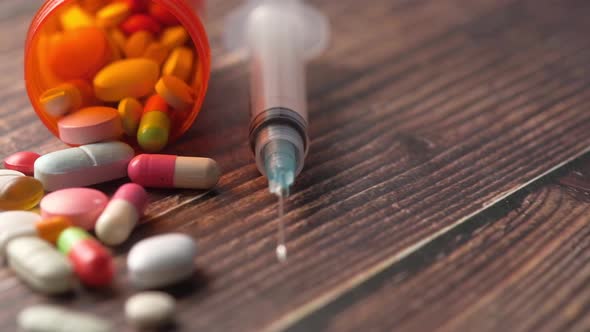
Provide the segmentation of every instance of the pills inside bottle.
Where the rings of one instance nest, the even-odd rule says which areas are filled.
[[[205,31],[193,7],[198,1],[186,0],[151,1],[98,0],[88,7],[88,1],[76,0],[48,0],[41,8],[34,19],[28,34],[25,58],[25,73],[28,93],[35,110],[46,126],[67,144],[80,145],[115,139],[122,140],[148,152],[158,152],[183,134],[192,124],[200,110],[208,84],[210,65],[209,47]],[[139,111],[138,107],[144,104],[156,94],[167,102],[165,109]]]

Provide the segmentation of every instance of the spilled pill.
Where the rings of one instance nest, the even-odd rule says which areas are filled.
[[[137,99],[133,98],[125,98],[119,103],[118,108],[119,115],[121,119],[123,128],[126,135],[131,136],[136,136],[139,124],[143,111],[143,106]]]
[[[47,154],[41,157],[35,161],[35,178],[39,180],[47,191],[53,191],[65,188],[88,186],[121,178],[127,176],[127,165],[134,155],[134,150],[127,144],[120,142],[102,142],[58,151]]]
[[[112,102],[117,102],[124,98],[129,97],[139,98],[147,95],[152,92],[159,76],[159,66],[154,60],[139,58],[128,59],[116,61],[103,68],[95,77],[93,83],[96,97],[103,101]]]
[[[132,296],[125,302],[125,314],[127,319],[132,325],[141,329],[157,328],[169,323],[173,320],[176,306],[176,302],[174,298],[167,293],[156,291],[145,291]]]
[[[40,205],[42,218],[51,218],[60,216],[68,218],[72,224],[83,228],[89,230],[93,229],[96,221],[106,206],[108,201],[107,196],[100,191],[88,188],[69,188],[56,191],[47,195],[42,199]]]
[[[108,245],[117,245],[123,243],[129,236],[134,227],[138,224],[144,213],[147,203],[148,196],[144,188],[134,183],[129,183],[120,187],[110,201],[98,219],[95,226],[95,231],[98,238],[104,243]]]
[[[208,158],[190,157],[184,157],[172,155],[150,154],[142,154],[137,156],[129,163],[128,170],[128,174],[132,181],[145,187],[174,188],[201,189],[209,189],[216,185],[219,180],[221,173],[219,166],[214,160]]]
[[[18,324],[21,329],[26,332],[113,332],[114,330],[109,322],[93,315],[73,311],[60,307],[52,305],[35,305],[27,308],[21,311],[18,316]]]
[[[168,114],[169,108],[165,100],[160,96],[156,94],[151,96],[146,102],[137,133],[137,140],[142,149],[147,152],[157,152],[161,150],[166,146],[168,142],[171,124],[170,118]]]
[[[117,110],[111,107],[96,106],[85,108],[79,111],[61,118],[58,122],[59,138],[67,144],[78,145],[83,145],[113,139],[120,137],[123,133],[122,123]]]
[[[72,225],[71,221],[67,217],[59,216],[56,216],[38,220],[34,225],[36,232],[37,236],[52,244],[56,244],[57,239],[60,233],[64,230]]]
[[[23,236],[31,236],[35,235],[35,224],[42,218],[39,214],[27,211],[9,211],[5,212],[0,212],[0,255],[2,258],[5,254],[6,245],[13,239]]]
[[[76,274],[84,285],[94,287],[101,287],[110,284],[114,275],[114,265],[113,260],[109,252],[95,239],[82,228],[74,227],[69,227],[61,233],[57,241],[58,250],[67,255],[74,268]]]
[[[155,89],[158,94],[165,99],[168,104],[178,111],[185,111],[191,108],[194,102],[194,91],[189,85],[179,78],[168,75],[169,76],[164,76],[156,83]]]
[[[34,178],[25,176],[23,173],[12,170],[6,170],[2,169],[0,172],[0,211],[5,210],[27,210],[32,208],[38,204],[44,194],[43,186],[41,182]]]
[[[39,238],[30,236],[26,236],[11,240],[7,245],[6,252],[8,263],[14,272],[27,284],[33,289],[46,294],[56,294],[65,292],[71,289],[74,282],[72,266],[65,257],[58,252],[51,244]]]
[[[21,172],[26,175],[30,176],[34,174],[34,163],[40,156],[39,154],[32,152],[26,151],[18,152],[9,156],[4,159],[4,167],[7,169],[13,170]]]
[[[194,274],[195,268],[196,244],[192,238],[186,235],[178,233],[172,233],[151,237],[143,240],[134,245],[130,251],[127,260],[128,275],[131,282],[135,287],[143,289],[157,288],[173,284],[187,279]]]

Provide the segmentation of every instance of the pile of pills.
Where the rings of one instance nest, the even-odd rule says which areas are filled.
[[[70,1],[55,12],[54,24],[48,23],[38,47],[38,69],[43,84],[37,103],[46,116],[56,121],[60,140],[71,145],[81,145],[119,139],[139,145],[145,152],[158,152],[167,145],[170,137],[183,126],[193,110],[199,84],[197,74],[199,67],[197,52],[188,33],[176,18],[161,3],[143,0],[85,1]],[[34,156],[21,156],[28,159]]]
[[[34,291],[49,295],[75,291],[77,283],[92,288],[107,287],[117,281],[114,260],[108,247],[124,243],[137,225],[146,219],[144,215],[148,202],[146,187],[208,189],[216,185],[222,173],[213,159],[159,154],[135,154],[131,146],[119,141],[110,141],[84,145],[41,155],[30,152],[20,152],[6,158],[4,163],[5,169],[0,169],[0,212],[0,239],[0,255],[17,276]],[[135,295],[128,300],[125,309],[129,322],[138,328],[150,328],[168,323],[173,319],[175,304],[174,299],[165,293],[149,291],[180,282],[191,277],[195,270],[196,244],[190,236],[178,233],[154,236],[140,241],[131,248],[127,258],[127,279],[134,288],[145,291]],[[24,331],[112,331],[110,324],[96,317],[69,311],[63,308],[42,305],[25,309],[19,316],[19,324]],[[102,192],[87,186],[128,176],[132,182],[121,186],[110,198]],[[26,211],[38,205],[40,213]]]

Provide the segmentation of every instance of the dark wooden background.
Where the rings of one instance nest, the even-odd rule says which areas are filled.
[[[173,331],[586,331],[590,330],[590,160],[588,156],[564,166],[590,149],[590,2],[583,0],[311,0],[332,19],[333,39],[329,52],[309,65],[308,82],[312,143],[309,158],[287,204],[287,226],[290,257],[287,264],[277,264],[274,254],[276,200],[267,193],[265,180],[256,171],[247,143],[248,115],[248,70],[241,58],[223,51],[221,43],[222,16],[240,1],[210,1],[206,23],[213,48],[213,73],[204,109],[192,130],[167,152],[216,158],[225,172],[219,186],[211,192],[179,191],[151,191],[150,222],[138,228],[129,242],[115,250],[120,277],[109,291],[81,290],[74,295],[50,299],[31,293],[7,268],[0,269],[0,330],[16,331],[15,315],[27,305],[40,302],[56,302],[112,319],[118,331],[128,331],[122,312],[124,299],[133,293],[125,279],[125,256],[131,245],[146,236],[175,231],[191,234],[199,243],[198,273],[190,282],[168,289],[179,299],[178,322]],[[22,73],[24,37],[30,18],[40,1],[1,0],[0,13],[0,158],[21,150],[48,152],[65,147],[38,122],[25,95]],[[124,181],[99,186],[109,193]]]

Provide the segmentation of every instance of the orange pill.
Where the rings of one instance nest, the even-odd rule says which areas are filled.
[[[178,24],[178,19],[165,8],[162,4],[154,2],[150,2],[149,7],[149,11],[150,15],[164,25],[173,25]]]
[[[135,58],[143,56],[143,55],[148,47],[154,40],[153,36],[150,32],[146,31],[139,31],[132,34],[128,39],[125,45],[124,51],[127,58]]]
[[[167,104],[166,100],[159,95],[157,94],[153,94],[146,102],[144,108],[144,113],[146,113],[152,111],[159,111],[161,112],[168,113],[169,109],[168,102]]]
[[[188,81],[192,73],[193,64],[194,60],[194,52],[190,48],[184,47],[178,47],[172,51],[170,55],[166,61],[162,69],[162,75],[172,75],[184,81]]]
[[[169,51],[168,47],[167,47],[161,43],[157,42],[152,42],[146,49],[143,55],[144,58],[147,58],[153,60],[161,66],[167,58],[169,53]]]
[[[41,238],[53,244],[55,244],[61,232],[72,225],[69,219],[65,217],[58,216],[40,220],[36,223],[35,227],[37,231],[37,235]]]
[[[130,7],[126,4],[121,2],[114,2],[116,3],[109,4],[100,9],[96,14],[96,20],[98,25],[104,27],[113,27],[118,25],[124,21],[131,13]]]
[[[155,87],[157,93],[172,107],[180,111],[188,110],[194,104],[194,93],[192,88],[183,81],[173,76],[163,76],[158,82]]]
[[[155,35],[159,34],[161,30],[161,26],[159,22],[154,18],[148,15],[144,14],[134,14],[125,20],[120,26],[121,30],[128,35],[130,35],[138,31],[146,31],[150,32]]]
[[[184,27],[180,26],[174,26],[165,29],[162,33],[160,38],[160,42],[165,45],[170,49],[173,49],[184,45],[189,39],[188,33]]]
[[[123,133],[123,127],[117,109],[106,107],[97,106],[95,107],[88,107],[64,117],[58,121],[59,136],[62,141],[68,144],[77,145],[82,145],[119,138]]]
[[[121,51],[123,51],[125,47],[127,39],[125,35],[120,29],[116,28],[113,28],[109,30],[109,35],[111,39],[116,45],[119,49]]]
[[[85,28],[81,29],[69,30],[53,39],[47,52],[48,64],[52,71],[60,78],[64,80],[83,79],[90,79],[103,67],[107,64],[110,59],[110,45],[104,31],[98,28]]]
[[[94,26],[94,21],[92,16],[85,10],[81,7],[77,5],[72,5],[63,12],[60,18],[61,23],[64,30],[70,30],[90,27]]]

